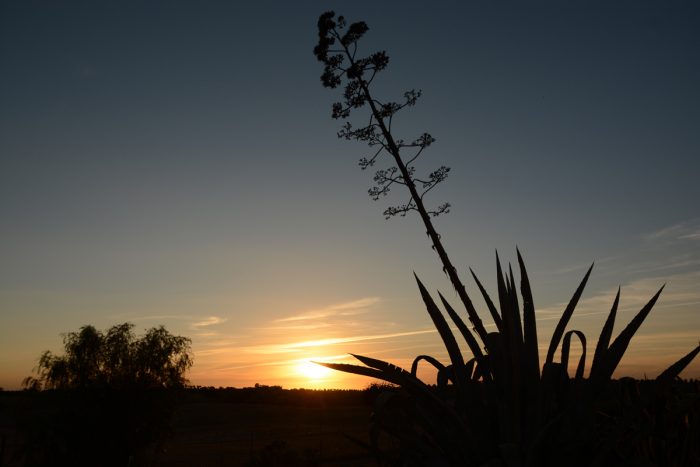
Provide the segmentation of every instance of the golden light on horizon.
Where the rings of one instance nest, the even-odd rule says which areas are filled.
[[[326,378],[329,377],[332,371],[328,368],[313,362],[314,358],[309,360],[303,361],[297,364],[296,369],[297,373],[305,378],[311,382],[317,382]]]

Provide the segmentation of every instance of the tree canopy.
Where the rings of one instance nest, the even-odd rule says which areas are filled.
[[[56,355],[46,350],[40,357],[35,376],[30,376],[24,380],[25,387],[36,389],[73,389],[95,387],[112,387],[171,388],[182,387],[187,381],[184,375],[193,363],[190,338],[173,335],[162,326],[149,328],[143,336],[136,336],[133,331],[134,325],[129,322],[113,326],[103,333],[90,325],[82,326],[79,331],[65,334],[63,340],[65,355]]]

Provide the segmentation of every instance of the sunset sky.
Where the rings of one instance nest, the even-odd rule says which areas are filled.
[[[416,287],[413,270],[434,294],[439,290],[457,307],[458,302],[417,216],[383,220],[384,207],[405,201],[404,193],[374,203],[367,195],[373,173],[359,170],[357,159],[370,155],[367,147],[335,138],[341,122],[332,120],[330,107],[341,92],[321,88],[321,66],[313,55],[318,15],[331,8],[351,21],[365,20],[371,29],[360,44],[363,51],[386,50],[392,61],[374,88],[379,98],[398,99],[411,88],[424,90],[418,105],[396,119],[397,138],[412,139],[428,130],[437,140],[422,159],[421,168],[451,167],[450,178],[427,197],[428,204],[452,203],[451,213],[436,219],[436,227],[486,323],[489,315],[467,270],[473,268],[490,291],[495,291],[495,249],[504,261],[516,262],[516,244],[525,257],[534,295],[541,347],[545,347],[563,308],[593,260],[594,271],[569,328],[586,332],[590,356],[619,284],[622,290],[616,334],[663,283],[667,285],[657,305],[632,342],[617,374],[651,378],[697,345],[700,333],[700,4],[694,2],[594,1],[566,2],[263,1],[253,2],[175,1],[63,2],[6,0],[0,3],[0,388],[18,389],[43,350],[62,351],[61,334],[90,323],[101,329],[129,320],[140,331],[163,323],[171,332],[191,337],[195,363],[188,377],[192,384],[242,387],[257,383],[295,387],[365,387],[371,380],[321,370],[308,360],[350,362],[349,352],[368,355],[408,367],[418,353],[446,357]],[[681,376],[700,378],[700,360],[696,360]]]

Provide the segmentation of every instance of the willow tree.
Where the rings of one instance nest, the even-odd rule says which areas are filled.
[[[66,333],[63,338],[64,354],[59,356],[47,350],[40,356],[35,376],[26,378],[24,382],[25,387],[40,389],[76,389],[108,387],[117,388],[133,387],[169,389],[183,387],[186,382],[185,374],[193,362],[190,346],[191,340],[186,337],[173,335],[162,326],[149,329],[143,336],[136,336],[133,331],[134,324],[124,323],[110,327],[105,333],[90,325],[82,326],[79,331]]]
[[[189,338],[173,335],[162,326],[149,329],[139,337],[134,332],[132,323],[122,323],[102,332],[89,324],[63,336],[64,353],[58,355],[46,350],[40,357],[35,375],[25,379],[24,384],[28,389],[41,390],[33,393],[34,408],[23,416],[22,437],[28,465],[120,466],[127,465],[151,465],[165,437],[171,432],[172,416],[178,388],[184,388],[186,372],[193,364]]]

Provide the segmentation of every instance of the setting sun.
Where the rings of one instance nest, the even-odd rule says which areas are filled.
[[[310,380],[317,380],[322,379],[326,377],[330,374],[331,370],[327,368],[312,361],[304,361],[299,363],[297,367],[297,371],[302,375]]]

